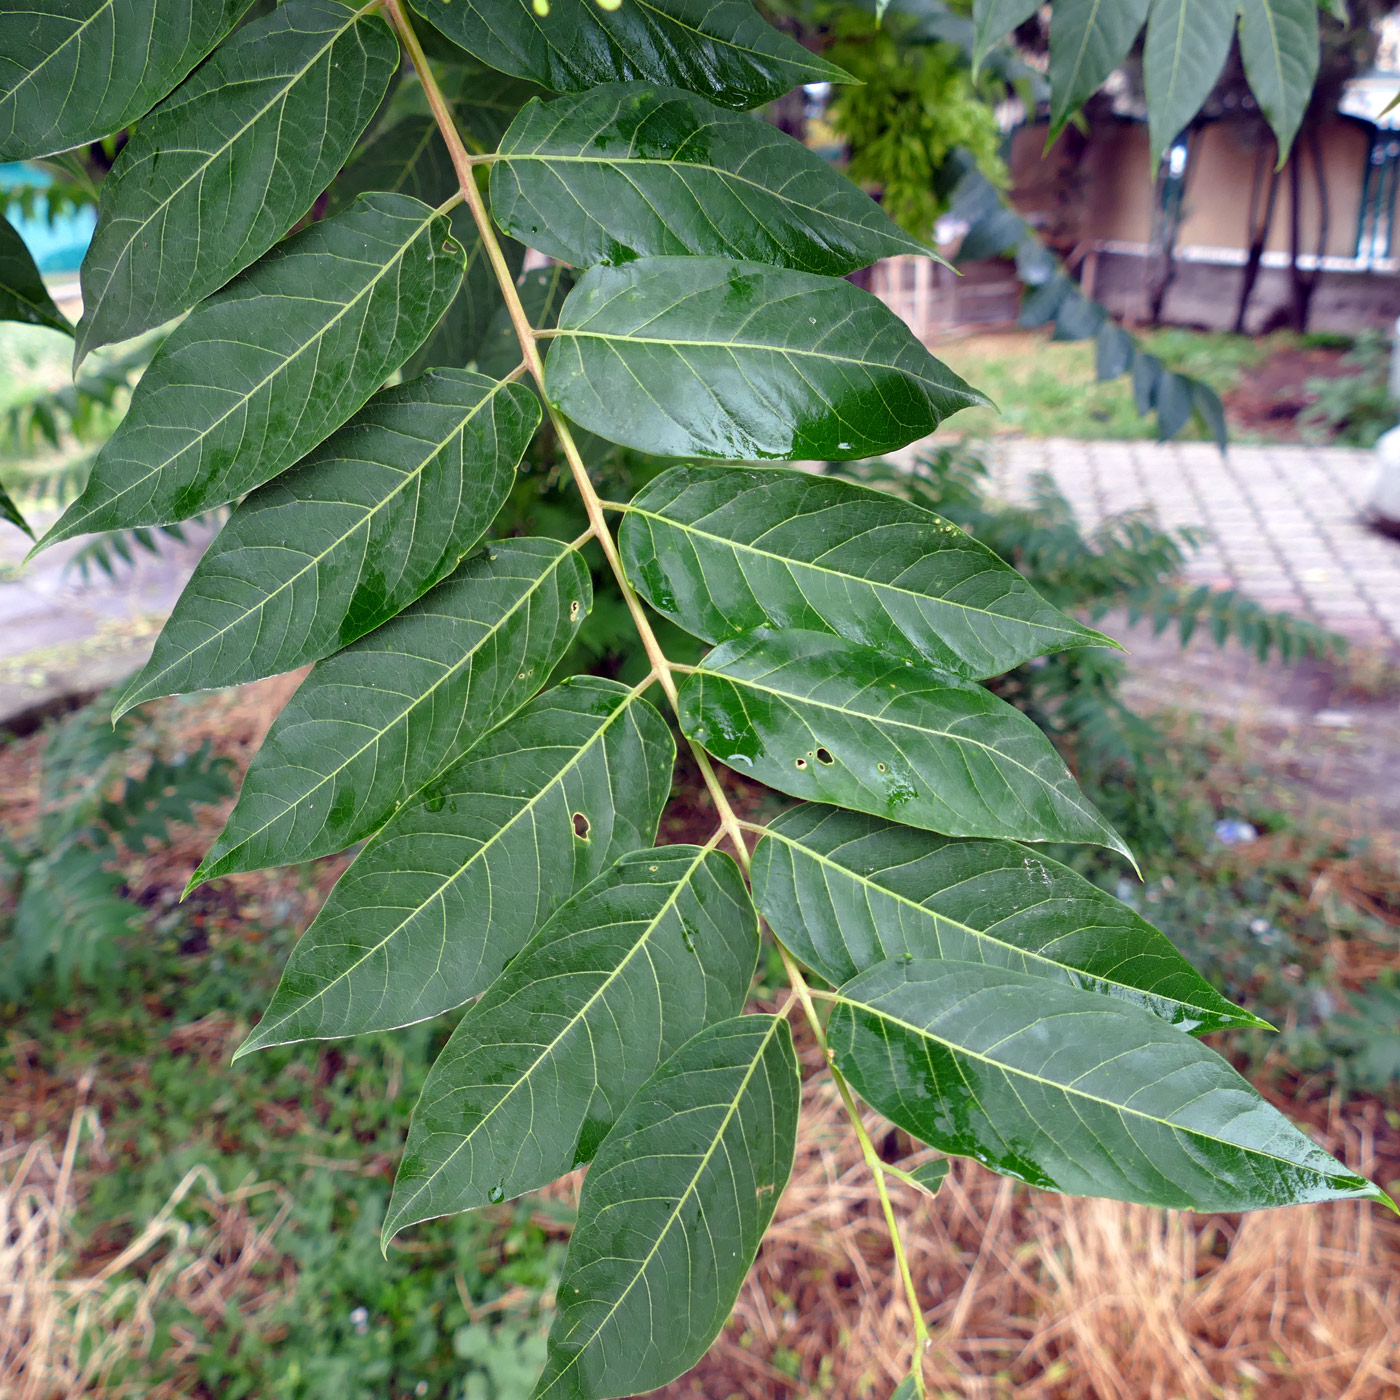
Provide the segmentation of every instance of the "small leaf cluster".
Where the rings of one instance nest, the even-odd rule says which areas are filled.
[[[65,992],[108,971],[120,956],[120,938],[131,930],[134,907],[124,896],[124,880],[116,864],[123,852],[140,855],[149,843],[167,842],[172,827],[191,822],[196,808],[232,795],[228,761],[213,754],[207,741],[193,752],[166,757],[157,750],[153,736],[130,716],[113,727],[103,706],[82,709],[55,727],[47,742],[40,775],[38,816],[26,836],[0,835],[0,886],[11,909],[0,928],[0,997],[15,999],[46,980]],[[145,767],[130,775],[132,760],[146,749]]]
[[[296,948],[263,1018],[241,1050],[400,1028],[470,1002],[422,1087],[384,1226],[385,1239],[426,1219],[518,1196],[588,1164],[538,1397],[630,1396],[662,1385],[698,1361],[725,1322],[792,1170],[802,1088],[787,1011],[802,1008],[882,1192],[885,1178],[852,1094],[924,1143],[1045,1189],[1214,1211],[1383,1194],[1309,1141],[1195,1035],[1257,1021],[1222,997],[1141,917],[1035,847],[1086,842],[1132,858],[1040,729],[986,683],[1043,655],[1114,644],[1049,601],[986,545],[922,505],[785,464],[867,458],[907,446],[981,398],[846,274],[920,245],[824,161],[749,113],[799,84],[845,77],[736,0],[447,0],[287,1],[239,26],[240,1],[91,0],[58,13],[0,19],[0,153],[15,158],[75,144],[139,116],[104,185],[84,279],[77,356],[184,315],[156,352],[83,489],[40,544],[233,508],[116,712],[155,698],[311,667],[250,763],[237,802],[190,884],[363,846]],[[579,540],[502,536],[495,526],[523,456],[546,423],[590,522]],[[650,666],[637,684],[579,674],[548,684],[593,604],[587,548],[602,552]],[[707,785],[719,826],[704,844],[655,844],[676,750],[664,702]],[[628,502],[603,502],[588,470],[593,441],[675,459]],[[778,821],[750,833],[736,816],[715,762],[797,801]],[[760,952],[763,918],[791,985],[778,1013],[745,1012]],[[653,616],[709,646],[693,667],[666,655]],[[518,276],[527,245],[574,272]]]
[[[1219,78],[1237,34],[1245,74],[1260,109],[1277,137],[1281,165],[1301,124],[1318,73],[1321,45],[1318,8],[1328,0],[1117,0],[1056,0],[1050,17],[1048,74],[1051,90],[1051,139],[1057,136],[1078,109],[1123,62],[1144,30],[1142,57],[1153,165],[1200,109]],[[979,66],[994,45],[1041,10],[1040,0],[974,0],[974,63]]]

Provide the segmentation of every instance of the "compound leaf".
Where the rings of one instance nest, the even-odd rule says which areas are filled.
[[[682,730],[724,762],[790,795],[850,808],[949,835],[1095,843],[1129,855],[1121,839],[1085,799],[1043,732],[1025,715],[977,684],[824,634],[764,629],[716,647],[681,687],[679,712]]]
[[[1057,0],[1052,11],[1049,44],[1049,78],[1051,86],[1051,139],[1058,135],[1072,114],[1093,94],[1127,55],[1146,18],[1149,0]]]
[[[593,1156],[630,1097],[669,1055],[708,1025],[738,1016],[758,960],[758,921],[736,863],[725,854],[683,844],[631,853],[564,905],[468,1012],[429,1073],[413,1119],[384,1229],[385,1239],[411,1223],[506,1199],[550,1182]]]
[[[1316,0],[1240,0],[1240,50],[1247,79],[1263,113],[1276,135],[1279,151],[1278,165],[1282,167],[1311,97],[1320,62],[1319,24]]]
[[[5,218],[0,218],[0,320],[45,326],[71,336],[74,329],[54,303],[30,252],[17,230]]]
[[[534,1400],[592,1400],[639,1395],[672,1380],[698,1361],[727,1319],[791,1172],[800,1099],[797,1065],[788,1023],[777,1016],[740,1016],[712,1026],[680,1048],[640,1087],[601,1147],[585,1180],[575,1226],[557,1290],[558,1309],[550,1332],[548,1361]]]
[[[393,810],[537,691],[575,634],[592,601],[589,574],[576,550],[552,540],[522,539],[494,545],[470,559],[400,616],[316,666],[280,714],[251,764],[229,822],[191,880],[191,887],[215,876],[301,861],[343,849],[381,826]]]
[[[0,10],[0,161],[16,161],[84,145],[118,130],[144,113],[175,87],[234,25],[251,0],[70,0],[50,0],[46,3],[17,4]]]
[[[181,520],[237,498],[290,466],[350,417],[422,342],[455,294],[462,275],[462,250],[450,239],[447,219],[406,196],[376,194],[363,197],[345,213],[307,228],[194,310],[165,340],[136,387],[126,417],[96,457],[87,486],[42,541],[45,546],[80,534]]]
[[[892,450],[932,432],[946,416],[985,399],[927,352],[904,323],[872,295],[843,280],[718,258],[656,257],[617,267],[595,266],[581,278],[563,306],[546,367],[547,393],[567,416],[611,441],[660,455],[732,459],[861,458]]]
[[[294,951],[267,1011],[238,1054],[303,1039],[336,1037],[406,1025],[453,1007],[484,990],[556,908],[623,854],[652,843],[671,782],[674,742],[664,721],[649,704],[615,681],[578,676],[535,698],[396,812],[346,871]]]
[[[717,642],[763,626],[822,631],[972,678],[996,675],[1042,653],[1087,645],[1115,645],[1048,604],[1017,571],[968,533],[924,508],[849,482],[780,469],[678,466],[659,475],[629,506],[620,531],[620,547],[629,578],[651,605],[705,641]]]
[[[604,83],[637,79],[697,91],[727,106],[742,109],[755,108],[803,83],[850,80],[848,75],[765,22],[747,0],[631,0],[612,8],[572,0],[536,7],[534,0],[414,0],[413,7],[442,32],[490,67],[559,92],[582,91]]]
[[[101,188],[98,224],[82,267],[83,316],[78,326],[75,363],[96,347],[132,337],[172,318],[229,281],[281,238],[328,185],[381,101],[398,60],[398,46],[385,20],[333,0],[288,0],[270,15],[243,28],[136,128]]]
[[[254,492],[239,506],[201,559],[157,641],[151,658],[123,696],[116,713],[160,695],[241,683],[316,661],[384,623],[451,571],[485,532],[509,493],[516,467],[540,419],[538,403],[528,389],[462,370],[438,370],[407,384],[383,391],[298,466]]]
[[[899,1126],[941,1151],[973,1157],[996,1171],[1047,1189],[1173,1208],[1233,1211],[1346,1198],[1387,1199],[1378,1188],[1352,1173],[1304,1136],[1213,1051],[1141,1009],[1120,1000],[985,965],[919,959],[881,963],[844,985],[836,995],[827,1037],[836,1061],[867,1102]]]
[[[650,255],[697,254],[743,259],[839,276],[886,256],[930,253],[827,161],[769,123],[717,106],[691,93],[639,83],[608,85],[579,95],[526,106],[504,136],[491,175],[492,208],[499,225],[534,248],[575,265],[628,262]]]
[[[951,840],[863,814],[804,804],[771,822],[752,859],[754,898],[774,933],[796,957],[835,985],[885,960],[906,956],[985,963],[1119,997],[1187,1030],[1213,1030],[1265,1024],[1220,996],[1154,926],[1076,872],[1022,845],[1003,841]]]

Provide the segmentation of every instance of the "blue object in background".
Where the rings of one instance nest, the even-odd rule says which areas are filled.
[[[17,203],[11,203],[5,211],[5,216],[21,235],[42,275],[49,277],[76,273],[86,253],[96,223],[96,210],[88,207],[50,221],[47,216],[45,196],[36,196],[36,217],[28,218],[21,216]],[[48,171],[22,163],[0,164],[0,189],[23,185],[42,188],[52,184],[53,178]]]

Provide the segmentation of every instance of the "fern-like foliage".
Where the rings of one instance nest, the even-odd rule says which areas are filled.
[[[21,837],[7,836],[0,845],[0,884],[11,910],[0,926],[0,999],[14,999],[44,984],[64,995],[109,971],[121,957],[123,937],[133,928],[134,908],[126,898],[119,860],[168,841],[174,828],[191,822],[200,806],[221,801],[232,793],[228,760],[214,755],[207,741],[192,753],[167,758],[154,750],[155,734],[132,717],[110,723],[108,706],[99,702],[78,711],[51,729],[41,767],[39,814],[32,830]],[[135,759],[141,771],[127,774]]]

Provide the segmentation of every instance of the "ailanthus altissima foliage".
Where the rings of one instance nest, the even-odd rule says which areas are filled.
[[[1041,655],[1111,642],[1050,604],[992,551],[920,504],[784,464],[869,457],[907,445],[980,398],[845,274],[917,245],[853,185],[753,111],[800,83],[845,77],[738,0],[420,0],[293,0],[248,12],[246,0],[51,0],[0,14],[0,159],[30,158],[131,128],[101,195],[75,356],[175,319],[78,497],[38,546],[96,531],[154,527],[232,507],[118,712],[152,698],[312,667],[250,765],[236,807],[191,882],[363,846],[292,956],[268,1011],[242,1050],[398,1027],[471,1002],[425,1083],[383,1232],[523,1193],[589,1163],[539,1397],[625,1397],[662,1385],[698,1361],[725,1321],[791,1171],[801,1093],[788,1014],[805,1015],[879,1181],[887,1170],[863,1133],[851,1090],[923,1143],[1043,1188],[1171,1207],[1245,1209],[1384,1194],[1311,1143],[1195,1035],[1258,1022],[1224,999],[1143,918],[1038,851],[1035,843],[1089,841],[1132,858],[1037,727],[981,683]],[[1104,77],[1147,17],[1152,63],[1170,48],[1168,127],[1193,100],[1183,74],[1235,24],[1236,4],[1056,2],[1050,54],[1058,120]],[[1262,105],[1286,132],[1308,85],[1313,0],[1246,0],[1242,34]],[[492,533],[519,461],[546,428],[582,497],[590,529],[573,542]],[[599,551],[618,582],[651,669],[639,685],[554,673],[593,603],[585,550]],[[701,769],[718,821],[705,845],[655,845],[679,734]],[[676,460],[631,501],[604,503],[579,446],[605,441]],[[62,325],[22,245],[0,241],[0,315]],[[725,797],[726,766],[800,801],[768,829],[745,828]],[[745,1012],[763,938],[774,940],[792,987],[782,1015]],[[667,659],[653,613],[710,645],[697,666]],[[994,41],[1033,7],[978,0],[979,43]],[[526,246],[572,267],[519,277]],[[921,1159],[896,1175],[936,1190],[941,1167]],[[1279,43],[1261,68],[1266,20]]]

